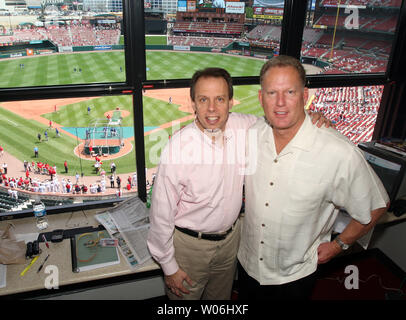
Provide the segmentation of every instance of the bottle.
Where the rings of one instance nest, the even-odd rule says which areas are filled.
[[[151,207],[151,203],[152,193],[153,185],[151,185],[150,189],[147,195],[146,207],[149,208]]]
[[[38,199],[34,202],[33,208],[33,212],[36,219],[36,224],[39,230],[43,230],[47,228],[48,226],[48,220],[44,203]]]

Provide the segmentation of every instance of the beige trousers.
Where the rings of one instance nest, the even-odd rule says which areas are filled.
[[[240,239],[241,225],[240,218],[236,224],[233,231],[223,240],[215,241],[196,238],[183,233],[175,229],[174,237],[175,257],[180,268],[187,273],[194,283],[192,287],[184,280],[184,285],[191,293],[185,294],[180,298],[167,289],[166,292],[170,300],[229,300],[231,297],[231,292],[236,270],[236,257]]]

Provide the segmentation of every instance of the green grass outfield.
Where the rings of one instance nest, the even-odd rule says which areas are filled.
[[[123,53],[118,51],[39,56],[20,59],[13,59],[0,61],[0,87],[44,85],[99,82],[101,78],[110,81],[124,81],[124,72],[120,72],[120,66],[124,66]],[[85,175],[94,175],[91,165],[92,161],[80,159],[72,153],[77,144],[77,139],[67,135],[56,137],[53,130],[49,135],[49,142],[38,142],[37,133],[43,133],[47,127],[35,121],[25,119],[0,107],[0,144],[7,151],[21,160],[33,160],[33,149],[36,144],[39,148],[39,160],[57,166],[58,172],[62,173],[64,159],[70,164],[70,174],[82,170]],[[215,54],[149,51],[147,55],[148,79],[190,78],[195,70],[209,66],[218,66],[226,68],[233,76],[240,76],[257,75],[264,61],[241,57]],[[95,119],[104,117],[104,112],[117,108],[130,111],[131,115],[123,119],[122,126],[132,126],[133,121],[131,96],[108,96],[94,99],[61,107],[56,113],[53,112],[42,116],[66,127],[86,127]],[[176,110],[179,106],[144,96],[144,126],[157,126],[183,117],[189,114]],[[235,88],[235,99],[241,102],[231,110],[238,112],[262,115],[263,111],[258,102],[258,86],[240,86]],[[130,154],[114,160],[117,166],[117,173],[127,173],[135,171],[135,146]],[[156,152],[158,144],[164,144],[159,140],[155,140],[150,136],[145,136],[146,167],[153,167],[157,165],[149,157],[151,151]],[[82,69],[81,73],[72,71],[74,66]],[[87,105],[92,107],[91,116],[87,114]],[[109,168],[110,160],[103,163],[103,168]],[[24,69],[20,68],[20,63],[24,63]],[[165,131],[171,134],[171,127]]]
[[[56,85],[77,84],[108,82],[125,82],[124,51],[107,51],[101,52],[69,53],[0,60],[0,88]],[[147,80],[191,78],[192,74],[198,69],[215,66],[222,67],[229,71],[232,76],[254,76],[259,75],[260,69],[264,62],[261,60],[237,56],[209,53],[200,53],[165,51],[147,51]],[[24,63],[24,67],[19,66]]]

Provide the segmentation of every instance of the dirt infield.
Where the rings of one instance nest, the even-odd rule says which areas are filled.
[[[28,119],[32,119],[44,124],[48,125],[49,120],[40,116],[43,114],[57,111],[62,106],[92,99],[96,98],[98,97],[87,97],[85,98],[78,98],[56,99],[36,100],[24,101],[2,102],[0,103],[2,107],[24,118]]]
[[[120,111],[123,118],[129,116],[130,114],[130,112],[126,110],[114,109],[116,110],[112,110],[104,113],[104,116],[107,118],[108,115],[111,119],[113,117],[113,113],[116,111]]]
[[[71,104],[98,98],[99,97],[87,97],[83,98],[51,99],[41,100],[23,101],[1,102],[0,106],[24,118],[34,120],[45,125],[49,125],[49,120],[41,116],[43,114],[58,111],[60,107]],[[193,113],[188,95],[188,89],[172,89],[168,90],[165,89],[161,90],[155,90],[149,91],[144,95],[168,102],[171,95],[172,103],[180,105],[180,110]],[[13,177],[23,176],[25,174],[23,162],[11,155],[6,150],[0,160],[8,164],[8,176]],[[116,159],[131,152],[133,147],[131,141],[134,137],[124,140],[124,146],[117,154],[110,156],[103,156],[102,160]],[[80,179],[82,184],[100,183],[100,176],[86,176]],[[82,143],[72,151],[79,157],[79,153],[84,145],[83,140]],[[151,182],[152,175],[156,170],[156,168],[148,169],[147,178]],[[93,157],[81,153],[80,157],[85,160],[94,160]],[[131,114],[126,110],[121,110],[123,118]],[[35,177],[43,180],[44,176],[32,173],[31,177]],[[116,189],[107,188],[105,194],[114,193]],[[128,174],[120,174],[123,181],[126,181]],[[74,176],[63,176],[67,179],[75,180]],[[52,126],[60,128],[60,124],[54,122]],[[77,138],[68,132],[64,131],[64,134]],[[115,110],[111,110],[104,115],[112,114]],[[163,124],[161,128],[172,125],[170,124]],[[152,133],[147,131],[146,135]],[[180,119],[182,122],[187,120]],[[122,190],[126,193],[128,191]]]
[[[179,110],[185,112],[194,113],[191,105],[191,101],[189,95],[189,88],[181,88],[179,89],[167,89],[149,90],[144,93],[145,96],[153,98],[167,102],[169,102],[170,96],[172,100],[172,104],[176,104],[180,106]]]

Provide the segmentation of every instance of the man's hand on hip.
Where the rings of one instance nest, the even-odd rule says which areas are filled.
[[[325,242],[320,244],[318,248],[318,264],[322,264],[326,263],[341,252],[342,250],[336,242],[334,241],[330,242]]]
[[[192,281],[189,277],[183,270],[179,268],[174,274],[170,275],[165,275],[165,283],[171,292],[180,297],[182,296],[182,293],[187,294],[191,293],[190,292],[190,291],[185,288],[182,281],[186,281],[190,286],[194,286]]]

